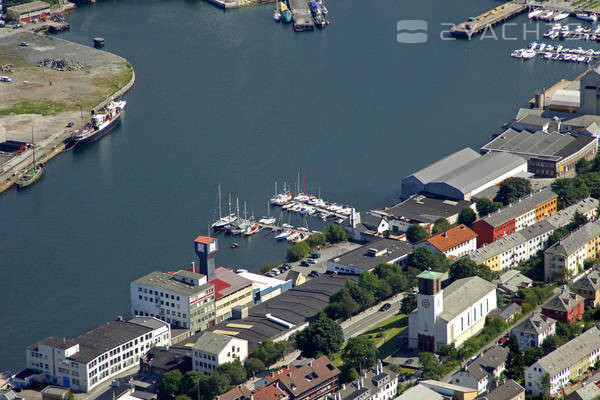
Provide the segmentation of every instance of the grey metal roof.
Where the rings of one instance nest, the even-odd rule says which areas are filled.
[[[448,218],[456,215],[464,208],[473,206],[473,202],[464,200],[458,201],[443,199],[422,195],[417,195],[411,197],[404,201],[391,207],[386,208],[382,210],[372,210],[372,212],[397,218],[404,218],[410,221],[415,221],[427,223],[434,223],[439,217]]]
[[[140,317],[134,317],[127,322],[131,323],[155,330],[159,329],[167,325],[167,323],[153,317],[144,317],[138,316]]]
[[[551,216],[546,218],[544,221],[551,224],[554,228],[559,228],[566,225],[571,222],[576,212],[581,212],[579,213],[584,214],[592,210],[597,209],[600,204],[598,200],[591,197],[588,197],[564,209],[559,211],[555,214]]]
[[[600,235],[600,220],[595,220],[597,221],[590,222],[584,225],[547,249],[544,254],[561,255],[566,257],[572,254],[594,238]]]
[[[543,313],[536,312],[513,328],[511,332],[518,332],[532,334],[540,334],[551,328],[551,326],[556,324],[555,320],[542,314]]]
[[[174,274],[157,271],[155,271],[133,281],[134,284],[142,285],[183,295],[188,297],[204,291],[213,286],[212,284],[208,283],[199,286],[195,286],[191,284],[185,283],[174,278]]]
[[[495,389],[484,397],[485,400],[512,400],[521,393],[524,393],[525,389],[511,378],[504,383]]]
[[[199,350],[208,353],[218,355],[223,349],[227,347],[232,340],[232,337],[225,335],[216,333],[209,331],[201,332],[194,346],[194,350]]]
[[[432,400],[443,400],[444,398],[442,395],[431,389],[422,384],[419,384],[415,386],[408,389],[394,399],[397,400],[425,400],[423,399]]]
[[[595,384],[592,383],[587,385],[583,386],[576,390],[567,397],[567,399],[572,400],[597,400],[600,396],[600,388]]]
[[[480,154],[470,148],[465,148],[443,158],[416,172],[411,175],[423,183],[426,184],[446,174],[450,171],[454,170],[468,163],[473,160],[480,158]]]
[[[469,193],[474,190],[521,165],[526,164],[526,160],[516,155],[504,153],[490,153],[479,157],[452,169],[447,170],[445,174],[432,180],[429,184],[438,183],[444,183],[457,189],[464,194]],[[426,191],[430,190],[426,186]]]
[[[18,5],[7,8],[7,11],[12,11],[17,12],[21,14],[24,14],[50,8],[51,6],[50,4],[43,1],[36,0],[31,2]]]
[[[490,292],[496,290],[496,286],[492,283],[485,280],[477,276],[457,280],[443,290],[444,304],[444,311],[439,316],[446,321],[450,321],[470,306]]]
[[[546,188],[539,191],[535,192],[528,196],[518,200],[508,206],[504,207],[496,212],[481,219],[481,220],[485,221],[492,226],[499,226],[534,209],[538,206],[547,202],[557,197],[557,196],[550,188]]]
[[[329,260],[334,261],[339,264],[360,268],[364,270],[371,270],[381,263],[390,263],[399,258],[408,255],[413,251],[413,247],[409,242],[383,238],[374,240],[363,246],[348,252],[340,256]],[[367,255],[369,249],[387,250],[385,254],[374,257]]]
[[[488,315],[491,316],[497,316],[503,319],[504,320],[506,320],[512,316],[513,316],[521,310],[521,306],[515,303],[511,303],[502,308],[497,308],[491,311]]]
[[[552,310],[562,312],[569,312],[585,299],[582,297],[575,293],[570,291],[570,289],[566,286],[564,286],[561,292],[552,298],[542,305],[542,310]]]
[[[600,275],[599,271],[595,270],[585,275],[573,283],[571,287],[575,289],[582,289],[595,291],[600,289]]]
[[[539,360],[530,368],[538,364],[552,377],[557,373],[571,366],[582,359],[587,356],[593,351],[600,348],[600,331],[594,326],[575,338]]]

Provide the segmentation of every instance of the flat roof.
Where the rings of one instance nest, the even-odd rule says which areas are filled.
[[[396,260],[413,252],[413,246],[409,243],[404,241],[382,238],[372,241],[359,248],[350,251],[338,257],[328,260],[340,264],[360,268],[364,270],[371,270],[381,263],[392,263]],[[370,249],[375,249],[382,252],[385,251],[384,254],[373,256],[368,255]]]
[[[50,8],[51,6],[50,4],[43,1],[36,0],[31,2],[10,7],[7,8],[7,11],[12,11],[17,12],[21,14],[24,14]]]
[[[382,210],[371,210],[375,213],[400,218],[427,223],[433,223],[439,218],[449,218],[455,216],[465,207],[470,207],[474,202],[464,200],[460,201],[438,198],[431,196],[427,196],[420,194],[411,197],[406,200],[391,207],[386,208]]]
[[[175,274],[157,271],[155,271],[133,281],[132,283],[135,284],[151,287],[156,289],[168,291],[190,297],[200,292],[205,291],[214,286],[210,283],[207,283],[197,286],[183,282],[174,278]]]
[[[416,178],[424,184],[426,184],[448,173],[448,171],[452,171],[463,165],[467,164],[472,160],[480,158],[480,154],[472,149],[467,147],[449,155],[408,176],[402,180],[412,177]]]
[[[226,348],[233,339],[233,337],[222,334],[216,333],[209,331],[204,331],[200,333],[198,338],[194,346],[194,349],[217,355],[225,348]]]

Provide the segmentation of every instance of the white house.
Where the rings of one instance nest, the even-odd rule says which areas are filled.
[[[439,350],[442,345],[454,343],[457,347],[470,337],[478,333],[484,327],[487,314],[497,307],[496,285],[476,276],[457,280],[443,290],[441,288],[441,274],[433,271],[423,271],[418,277],[419,291],[417,295],[417,308],[409,316],[409,346],[424,351],[434,352]]]
[[[505,365],[508,353],[508,350],[499,346],[493,346],[479,357],[467,365],[464,370],[459,371],[452,376],[450,383],[476,389],[478,394],[481,394],[489,391],[491,382],[495,379],[499,378],[501,373],[505,370]]]
[[[541,313],[534,313],[528,318],[513,328],[511,334],[516,336],[522,351],[532,347],[541,347],[542,344],[547,337],[555,333],[556,327],[556,321],[553,319],[548,317]]]
[[[200,336],[194,346],[192,354],[193,369],[202,372],[206,375],[212,374],[217,367],[221,364],[234,361],[237,357],[243,364],[248,355],[248,343],[246,340],[226,335],[208,331],[204,331]]]
[[[415,248],[422,247],[426,247],[435,253],[443,254],[447,257],[462,257],[476,250],[477,246],[477,234],[466,226],[462,224],[455,227],[450,228],[442,232],[433,235],[415,244]]]
[[[121,320],[112,321],[100,326],[72,339],[49,337],[27,348],[26,352],[27,368],[38,371],[37,379],[43,382],[63,386],[78,391],[88,392],[104,382],[109,381],[117,375],[139,364],[140,358],[154,346],[169,346],[171,342],[171,334],[169,324],[152,317],[136,317],[126,322]]]
[[[582,334],[537,361],[525,370],[525,388],[528,393],[536,396],[544,392],[552,396],[560,393],[564,387],[569,385],[570,380],[580,378],[589,368],[595,364],[599,357],[600,353],[600,331],[595,327],[593,327]],[[550,383],[546,386],[544,383],[544,377],[547,373]]]

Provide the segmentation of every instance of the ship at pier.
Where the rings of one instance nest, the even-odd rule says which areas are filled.
[[[122,112],[126,105],[126,101],[122,100],[116,101],[112,100],[105,108],[102,113],[95,113],[92,110],[92,116],[83,128],[73,131],[70,138],[72,145],[94,141],[100,138],[109,132],[115,127],[119,120]]]

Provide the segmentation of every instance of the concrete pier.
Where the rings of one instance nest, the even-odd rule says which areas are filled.
[[[293,21],[294,30],[298,32],[308,30],[314,30],[314,24],[311,12],[310,11],[307,0],[288,0],[289,6],[293,16]]]
[[[468,21],[463,22],[450,29],[452,36],[470,39],[474,35],[482,32],[486,29],[496,24],[504,21],[526,10],[528,5],[522,4],[518,4],[511,1],[495,8]]]

